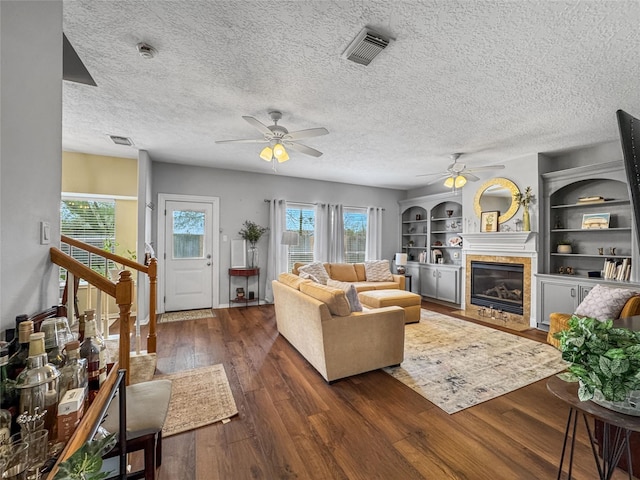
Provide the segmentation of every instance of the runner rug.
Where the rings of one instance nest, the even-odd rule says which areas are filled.
[[[400,366],[385,368],[386,372],[405,384],[449,414],[454,413],[518,389],[564,370],[568,364],[561,359],[561,353],[552,346],[494,329],[422,309],[420,323],[405,325],[405,345],[404,360]]]
[[[164,313],[159,315],[159,319],[157,321],[158,324],[162,323],[166,323],[182,321],[187,320],[192,320],[204,318],[215,318],[216,316],[212,309],[200,309],[198,310],[192,310],[173,312]]]
[[[216,365],[165,375],[155,376],[154,379],[168,379],[172,381],[172,390],[168,413],[163,429],[163,436],[166,437],[194,429],[220,421],[225,421],[238,413],[237,409],[223,365]]]

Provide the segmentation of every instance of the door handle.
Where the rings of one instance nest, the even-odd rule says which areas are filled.
[[[207,264],[207,266],[211,266],[212,263],[211,262],[207,262],[206,266]]]
[[[576,292],[575,288],[571,288],[571,297],[575,297],[574,298],[576,297]]]
[[[207,259],[211,259],[212,255],[211,257],[211,254],[207,254],[206,257]]]

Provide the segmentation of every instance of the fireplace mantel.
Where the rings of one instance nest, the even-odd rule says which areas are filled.
[[[497,232],[475,233],[466,233],[460,234],[463,238],[463,250],[468,251],[501,251],[536,252],[536,232],[525,231],[527,232]]]

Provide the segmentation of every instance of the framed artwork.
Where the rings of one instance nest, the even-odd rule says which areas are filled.
[[[481,228],[481,232],[497,232],[499,224],[498,220],[499,216],[499,211],[482,211],[481,214],[481,222],[480,226]]]
[[[610,221],[610,213],[596,213],[592,214],[583,214],[581,229],[608,229]]]
[[[246,267],[246,241],[243,239],[231,239],[231,262],[230,267],[235,268]]]

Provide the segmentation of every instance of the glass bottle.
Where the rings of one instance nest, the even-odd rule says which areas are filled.
[[[15,381],[8,378],[7,372],[8,358],[8,345],[0,347],[0,435],[0,444],[2,444],[5,433],[8,437],[11,433],[12,419],[15,419],[17,415],[17,401],[15,387]],[[5,425],[5,415],[9,415],[8,426]],[[3,430],[7,427],[8,431]]]
[[[87,365],[87,359],[80,357],[80,342],[74,340],[66,344],[64,349],[66,352],[66,361],[61,370],[59,393],[60,399],[65,394],[67,390],[81,388],[85,389],[85,399],[87,396],[88,376]]]
[[[58,369],[62,367],[65,360],[59,345],[59,339],[57,325],[57,318],[48,318],[43,321],[39,330],[45,334],[45,350],[47,354],[48,362],[52,364]]]
[[[8,441],[11,435],[11,427],[12,417],[9,411],[4,409],[0,409],[0,445],[1,445]]]
[[[106,342],[101,332],[95,319],[95,310],[91,309],[92,310],[85,310],[86,322],[92,322],[94,327],[93,333],[94,331],[93,339],[98,345],[100,349],[100,386],[106,380],[107,374],[107,362],[108,352]]]
[[[15,323],[15,328],[10,328],[5,331],[5,341],[9,342],[8,349],[9,358],[18,350],[19,346],[18,334],[20,322],[27,321],[28,317],[25,313],[20,315],[16,316]]]
[[[86,317],[84,314],[80,314],[78,320],[78,339],[81,343],[84,339],[85,335],[85,331]]]
[[[13,380],[17,379],[18,375],[23,371],[26,365],[29,354],[29,337],[34,331],[33,321],[26,321],[20,322],[18,330],[19,334],[18,338],[19,346],[15,354],[9,358],[9,362],[7,368],[8,377]]]
[[[85,338],[80,347],[80,357],[86,359],[87,363],[88,391],[87,399],[90,404],[96,396],[102,383],[101,377],[103,369],[106,377],[106,364],[101,364],[100,359],[100,347],[95,340],[95,321],[91,321],[85,323]]]
[[[56,418],[57,412],[59,379],[60,373],[56,367],[47,362],[47,356],[44,345],[44,333],[38,332],[30,335],[29,352],[26,368],[21,372],[16,381],[16,388],[20,394],[19,409],[20,414],[25,412],[31,415],[46,410],[44,428],[48,430],[54,439],[57,434],[57,425]]]

